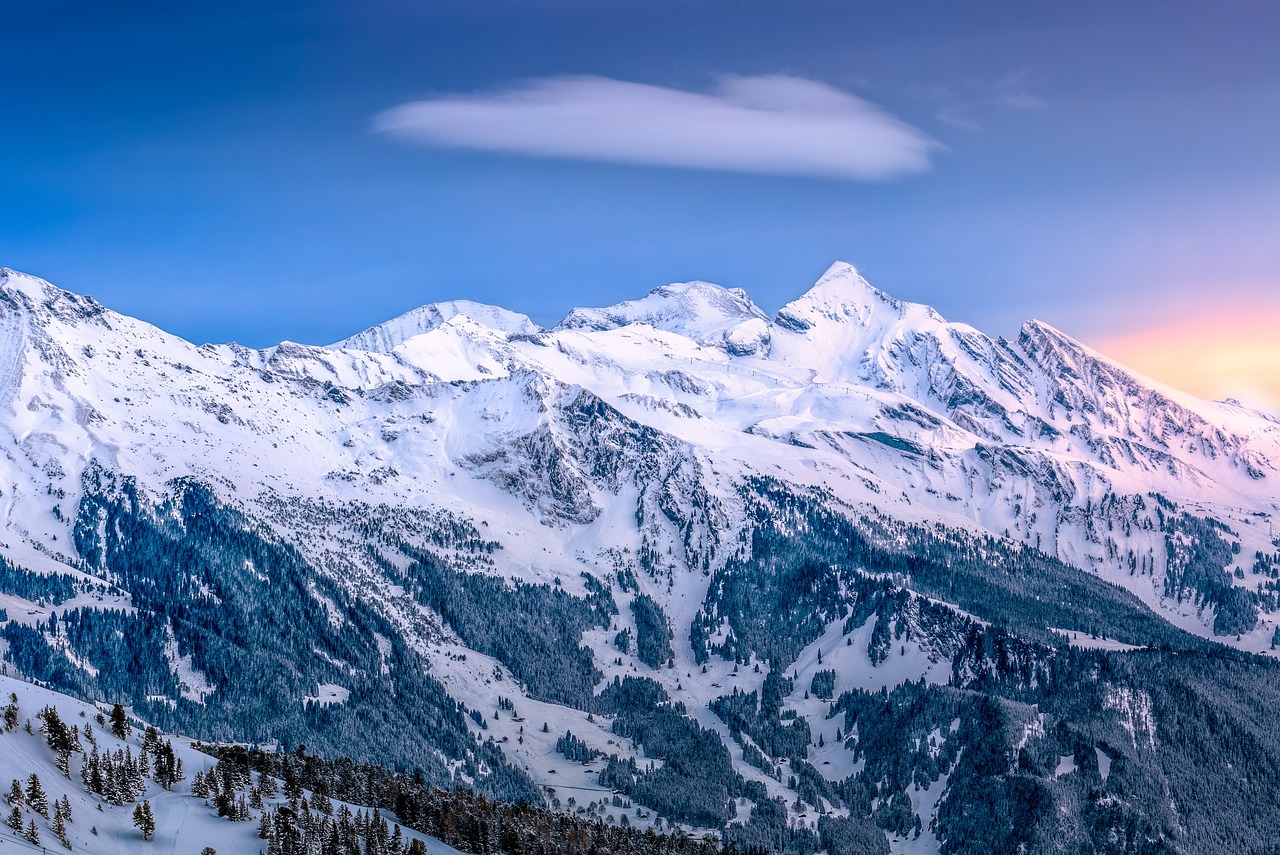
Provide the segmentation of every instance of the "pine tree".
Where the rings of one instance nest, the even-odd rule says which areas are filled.
[[[110,719],[111,723],[111,731],[117,738],[123,740],[127,738],[131,732],[131,728],[129,724],[123,707],[119,702],[113,705]]]
[[[20,807],[25,803],[25,797],[21,783],[18,779],[13,779],[10,790],[6,797],[8,802],[11,806]]]
[[[73,822],[71,807],[69,797],[64,793],[61,802],[61,811],[67,822]]]
[[[54,820],[52,826],[52,831],[56,839],[67,849],[71,849],[71,844],[67,836],[64,818],[59,805],[58,811],[56,809]]]
[[[135,798],[145,790],[145,783],[141,765],[132,757],[131,748],[127,747],[125,755],[125,768],[127,775],[129,798]]]
[[[26,799],[31,809],[47,819],[48,815],[48,807],[47,796],[36,773],[32,773],[28,781],[26,792]]]
[[[93,785],[93,764],[96,759],[96,749],[93,755],[85,754],[82,755],[81,777],[82,783],[87,792],[95,792]]]
[[[5,707],[3,717],[4,727],[7,732],[11,732],[18,728],[20,717],[16,694],[12,693],[10,703]]]
[[[303,787],[300,781],[294,775],[286,775],[283,790],[283,794],[288,801],[294,802],[301,798],[303,794]]]
[[[61,750],[56,753],[55,764],[57,769],[66,777],[70,780],[70,751],[65,750]]]
[[[15,805],[6,821],[8,827],[17,832],[21,832],[23,828],[23,816],[20,807]]]
[[[213,798],[214,806],[219,817],[232,817],[235,809],[234,792],[229,788],[218,792]]]
[[[25,832],[25,839],[33,845],[39,845],[40,839],[38,828],[33,820],[31,820]]]
[[[257,781],[257,786],[264,798],[274,798],[277,793],[275,778],[260,772]]]
[[[155,823],[150,804],[148,801],[143,801],[136,806],[133,812],[133,823],[142,833],[144,840],[150,840],[155,829]]]

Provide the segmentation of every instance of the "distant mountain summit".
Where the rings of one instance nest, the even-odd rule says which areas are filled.
[[[408,339],[432,331],[455,317],[465,317],[480,325],[503,333],[534,333],[541,329],[527,316],[498,307],[465,300],[452,300],[427,304],[331,345],[330,348],[388,352]]]
[[[640,300],[627,301],[605,308],[579,308],[572,310],[556,328],[597,331],[614,329],[631,324],[642,324],[699,341],[719,341],[728,330],[753,319],[768,320],[743,289],[729,289],[707,282],[693,281],[656,287]]]

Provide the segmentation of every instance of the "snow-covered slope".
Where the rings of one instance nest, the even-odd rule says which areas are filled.
[[[763,333],[768,318],[742,289],[728,289],[708,282],[695,281],[665,285],[654,289],[642,299],[624,302],[605,308],[576,308],[563,319],[556,329],[606,331],[633,324],[642,324],[711,345],[722,345],[732,350],[742,350],[742,342],[750,342]]]
[[[315,619],[324,644],[294,643],[297,705],[320,698],[292,728],[323,728],[381,696],[365,682],[369,661],[394,681],[416,668],[481,719],[453,712],[459,733],[493,738],[512,767],[539,785],[603,804],[614,788],[600,782],[600,761],[567,774],[554,745],[565,729],[597,750],[656,762],[581,699],[623,676],[645,676],[722,738],[743,777],[794,803],[795,790],[751,763],[709,705],[731,690],[761,691],[771,667],[760,649],[708,659],[694,637],[721,651],[745,644],[725,599],[741,563],[761,547],[764,527],[810,499],[892,543],[891,523],[984,538],[1019,561],[1038,550],[1126,589],[1176,627],[1253,651],[1268,651],[1280,616],[1273,580],[1273,523],[1280,510],[1280,425],[1272,415],[1235,403],[1203,402],[1137,375],[1041,322],[1029,322],[1014,342],[989,336],[871,287],[850,265],[835,264],[814,287],[769,319],[742,292],[700,282],[664,286],[633,302],[572,312],[555,330],[540,330],[522,315],[463,301],[427,306],[326,348],[287,343],[260,352],[233,345],[196,346],[26,274],[0,274],[0,556],[19,568],[76,579],[73,596],[52,605],[29,580],[0,592],[29,666],[57,653],[87,693],[107,679],[100,656],[44,630],[50,612],[125,605],[144,615],[167,595],[230,622],[246,596],[268,586],[287,619]],[[818,670],[817,650],[838,656],[840,689],[893,685],[912,676],[945,682],[946,644],[895,644],[886,659],[870,655],[876,618],[846,628],[835,607],[793,652],[799,693]],[[155,679],[153,712],[199,723],[230,691],[193,618],[148,624],[169,665]],[[467,611],[499,595],[465,574],[530,585],[504,608],[538,613],[509,641]],[[651,631],[654,607],[672,632],[661,657],[618,642]],[[577,634],[550,640],[536,634],[551,619],[528,604],[533,590]],[[1123,631],[1058,615],[1045,634]],[[795,712],[824,734],[826,710],[797,697]],[[811,756],[848,775],[852,761],[815,746]],[[970,627],[991,620],[956,600],[948,608]],[[454,774],[491,772],[491,761],[468,754]],[[167,543],[134,567],[129,550],[142,541]],[[545,734],[519,723],[502,702],[512,699],[528,723],[555,723]],[[538,662],[548,662],[564,685],[540,684]],[[293,588],[279,586],[290,566],[311,575]],[[182,554],[172,574],[148,567]]]
[[[330,348],[386,352],[409,339],[435,329],[451,319],[462,316],[478,324],[500,332],[530,334],[540,330],[527,316],[498,307],[465,300],[453,300],[427,304],[331,345]]]
[[[27,800],[16,806],[23,825],[22,833],[5,825],[0,826],[0,850],[19,852],[71,851],[99,855],[140,852],[158,852],[195,855],[212,849],[220,853],[255,853],[268,848],[268,843],[257,835],[261,810],[251,809],[250,819],[233,822],[219,815],[208,799],[192,795],[192,780],[215,766],[215,759],[196,750],[183,740],[161,735],[181,763],[185,778],[164,788],[147,769],[137,796],[118,805],[87,788],[81,773],[88,754],[108,755],[127,750],[133,760],[141,756],[145,733],[136,718],[123,740],[112,734],[109,721],[110,705],[100,707],[0,674],[0,708],[14,707],[19,725],[9,732],[0,726],[0,781],[8,794],[11,781],[19,781],[25,790],[35,774],[48,802],[43,811]],[[49,746],[43,713],[52,708],[66,728],[74,727],[82,750],[69,751],[68,775],[58,768],[58,753]],[[456,849],[412,830],[402,829],[404,844],[420,839],[429,855],[460,855]],[[145,801],[154,817],[154,833],[147,841],[133,821],[133,810]],[[62,820],[67,843],[60,842],[55,831],[55,803],[66,800],[71,818]],[[9,801],[1,806],[8,819],[16,805]],[[282,797],[264,799],[267,808],[281,804]]]

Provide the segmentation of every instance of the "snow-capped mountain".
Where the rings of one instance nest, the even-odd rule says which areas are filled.
[[[603,331],[639,324],[673,333],[713,346],[720,344],[732,347],[732,343],[743,339],[743,330],[757,331],[766,327],[768,318],[742,289],[727,289],[708,282],[695,281],[665,285],[655,289],[640,300],[627,301],[605,308],[575,308],[557,326],[557,330],[584,330]]]
[[[491,329],[507,333],[533,333],[540,330],[527,316],[498,307],[465,300],[454,300],[427,304],[331,345],[335,349],[342,349],[387,352],[411,338],[434,330],[450,320],[461,316]]]
[[[1042,663],[1078,648],[1200,647],[1199,638],[1266,653],[1278,635],[1280,547],[1271,528],[1280,508],[1280,421],[1236,402],[1204,402],[1140,376],[1043,323],[1028,322],[1014,341],[991,337],[880,291],[843,263],[771,319],[742,291],[699,282],[661,286],[637,301],[575,310],[550,331],[513,312],[463,301],[428,305],[328,347],[194,345],[25,274],[0,273],[0,593],[7,658],[18,671],[88,697],[126,696],[154,719],[206,738],[277,740],[419,766],[435,781],[489,782],[500,793],[603,802],[617,791],[690,829],[767,822],[761,803],[784,797],[783,824],[816,837],[872,830],[897,851],[922,851],[957,835],[946,806],[972,783],[955,752],[973,733],[965,701],[937,700],[937,721],[898,733],[932,747],[931,771],[897,790],[876,749],[858,742],[860,698],[918,679],[967,691],[988,671],[973,639],[1005,631],[1029,646],[1023,663]],[[1020,707],[1003,722],[1041,752],[1097,750],[1092,777],[1145,763],[1140,720],[1155,690],[1117,680],[1098,689],[1108,720],[1069,738]],[[685,737],[719,746],[692,771],[665,763]],[[724,792],[677,804],[662,775],[702,794],[708,769]],[[1133,814],[1174,837],[1186,821],[1141,803]],[[664,699],[684,703],[687,724],[651,721]],[[1070,772],[1053,768],[1045,786],[1064,788]],[[386,733],[362,724],[376,708]]]

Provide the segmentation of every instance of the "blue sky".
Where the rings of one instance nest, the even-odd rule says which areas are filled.
[[[329,342],[423,302],[460,296],[501,304],[551,324],[573,306],[631,299],[664,282],[697,278],[745,288],[770,312],[802,291],[835,259],[851,261],[883,288],[998,334],[1034,315],[1095,343],[1210,311],[1280,314],[1280,12],[1275,3],[795,2],[412,2],[408,0],[154,3],[129,0],[0,0],[4,71],[0,78],[0,264],[33,273],[196,341]]]

